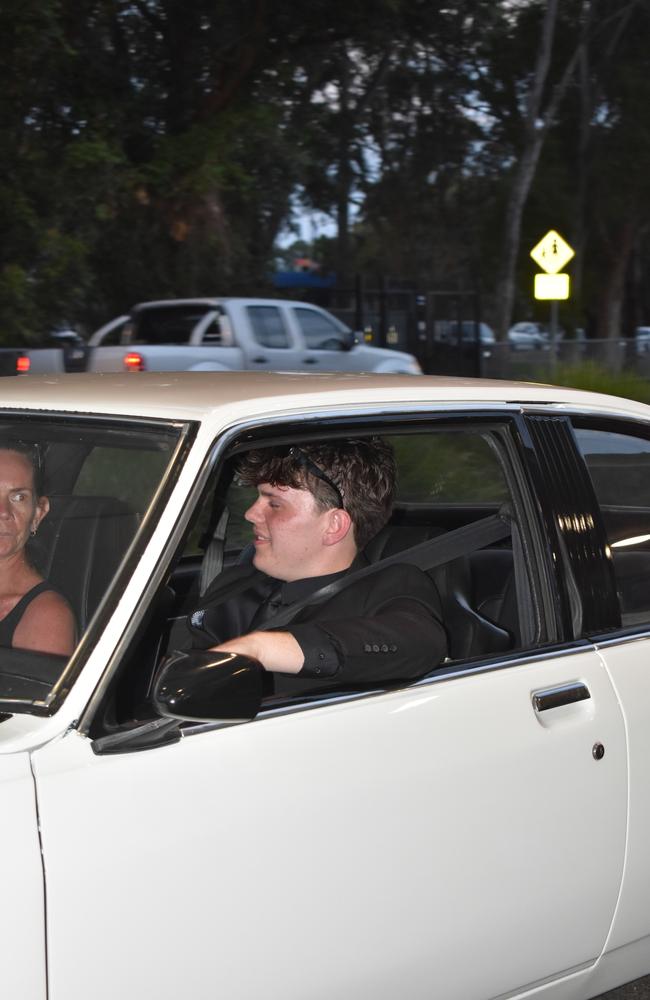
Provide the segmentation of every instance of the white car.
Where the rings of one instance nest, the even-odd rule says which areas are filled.
[[[650,972],[650,408],[627,400],[538,385],[411,376],[172,373],[3,379],[0,390],[3,439],[37,444],[47,477],[51,508],[38,530],[40,566],[71,603],[79,621],[79,644],[70,658],[10,648],[0,652],[0,948],[3,996],[16,1000],[260,999],[493,1000],[506,997],[583,1000]],[[241,657],[229,673],[192,654],[166,657],[185,642],[185,617],[216,572],[241,558],[249,538],[242,516],[250,494],[232,478],[235,459],[251,447],[380,433],[393,443],[399,467],[399,493],[391,524],[369,545],[369,560],[397,552],[408,562],[415,543],[441,593],[450,657],[413,682],[310,691],[289,699],[260,694],[260,666]]]
[[[539,323],[528,321],[523,321],[514,324],[508,331],[508,341],[513,350],[536,350],[547,349],[549,342],[548,330]]]
[[[650,327],[646,326],[640,326],[635,329],[635,334],[636,352],[640,355],[646,354],[650,352]]]
[[[476,344],[477,338],[483,348],[490,347],[495,344],[496,338],[493,330],[487,323],[470,320],[437,320],[434,324],[435,338],[443,342],[458,345]]]

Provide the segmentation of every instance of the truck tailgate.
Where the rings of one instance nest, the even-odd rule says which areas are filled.
[[[241,370],[245,368],[243,351],[238,347],[166,345],[142,345],[136,344],[130,347],[122,346],[95,347],[92,351],[89,359],[88,370],[94,372],[152,371],[177,371],[200,370],[206,371]]]

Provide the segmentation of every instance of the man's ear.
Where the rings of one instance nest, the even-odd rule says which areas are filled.
[[[351,533],[353,529],[352,521],[348,512],[340,508],[327,510],[328,519],[326,528],[323,534],[323,541],[325,545],[333,545],[339,543]]]

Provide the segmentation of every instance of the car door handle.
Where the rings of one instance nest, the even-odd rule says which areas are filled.
[[[256,357],[251,359],[253,363],[267,363],[268,359],[267,358],[262,356],[261,356]]]
[[[308,358],[303,358],[303,363],[306,364],[316,364],[318,363],[318,359],[311,357],[306,357]]]
[[[534,707],[537,712],[544,712],[565,705],[573,704],[585,700],[590,699],[591,695],[586,685],[580,681],[544,690],[533,692],[532,697]]]

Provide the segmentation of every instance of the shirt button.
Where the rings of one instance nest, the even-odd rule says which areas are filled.
[[[325,659],[325,654],[322,652],[318,653],[320,661]]]

